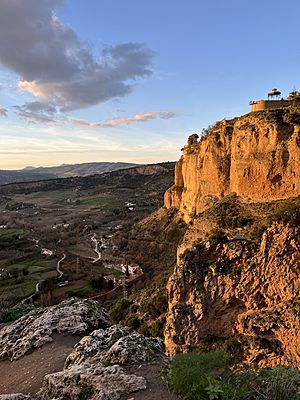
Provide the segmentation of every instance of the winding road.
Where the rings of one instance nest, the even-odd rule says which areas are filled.
[[[61,278],[63,275],[63,273],[60,268],[61,262],[66,258],[66,254],[64,252],[62,258],[57,261],[57,264],[56,269],[59,275],[58,278]]]
[[[94,233],[91,239],[92,242],[95,243],[95,247],[94,250],[96,253],[98,257],[97,258],[93,258],[92,263],[95,263],[100,260],[102,256],[100,251],[99,250],[99,243],[97,239],[95,234]]]

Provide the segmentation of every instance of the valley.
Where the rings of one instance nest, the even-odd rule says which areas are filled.
[[[0,265],[1,313],[21,301],[31,303],[47,305],[56,303],[70,296],[95,296],[110,292],[113,299],[123,295],[123,279],[126,273],[128,280],[137,282],[145,280],[143,268],[124,251],[120,250],[127,239],[134,224],[162,205],[163,193],[172,181],[174,163],[163,164],[124,170],[82,178],[74,178],[7,185],[0,187],[0,248],[1,260]]]

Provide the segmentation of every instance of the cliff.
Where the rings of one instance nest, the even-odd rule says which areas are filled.
[[[175,184],[165,193],[165,204],[166,208],[175,207],[182,212],[186,220],[190,220],[210,204],[212,199],[219,199],[228,194],[233,192],[249,201],[268,201],[282,199],[296,196],[300,194],[300,171],[299,167],[300,155],[300,125],[294,123],[297,119],[297,115],[292,110],[288,109],[252,113],[229,121],[225,120],[218,122],[199,142],[195,141],[183,148],[183,155],[176,165],[175,174]]]
[[[292,109],[252,113],[229,121],[220,121],[199,141],[192,134],[175,169],[175,185],[165,193],[165,204],[167,208],[176,207],[189,225],[178,251],[177,264],[168,282],[168,312],[165,333],[165,342],[168,354],[193,350],[206,350],[220,346],[234,356],[238,361],[252,366],[263,367],[278,365],[300,365],[300,196],[300,169],[299,165],[300,147],[298,116]]]

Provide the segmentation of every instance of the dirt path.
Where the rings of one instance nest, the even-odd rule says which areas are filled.
[[[138,376],[143,376],[147,382],[147,386],[146,390],[140,391],[126,395],[122,396],[119,400],[180,400],[174,393],[170,393],[161,376],[162,363],[153,363],[138,367],[133,367],[126,370],[129,372]]]
[[[5,360],[0,362],[0,394],[16,393],[19,392],[33,395],[38,391],[42,384],[43,378],[47,374],[59,371],[63,369],[64,362],[67,356],[72,350],[74,345],[82,338],[77,336],[69,336],[55,335],[53,338],[53,342],[46,345],[25,356],[18,360],[14,361]]]
[[[55,335],[52,342],[40,348],[16,361],[0,361],[0,394],[21,393],[34,395],[41,388],[44,375],[62,370],[66,358],[70,353],[75,343],[79,341],[82,337]],[[139,376],[143,376],[147,382],[147,389],[142,391],[122,396],[120,400],[178,400],[178,397],[169,392],[161,376],[162,363],[158,362],[137,367],[125,368],[127,372]]]

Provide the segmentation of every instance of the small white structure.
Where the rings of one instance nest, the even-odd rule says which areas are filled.
[[[42,248],[41,253],[41,255],[51,256],[53,255],[53,251],[50,250],[45,248]]]

